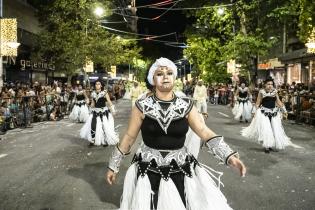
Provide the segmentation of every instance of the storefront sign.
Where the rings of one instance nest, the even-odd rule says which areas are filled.
[[[284,65],[277,59],[279,58],[272,58],[274,59],[270,59],[265,63],[259,63],[258,65],[258,69],[265,69],[265,70],[277,68],[284,67]]]
[[[21,70],[25,70],[28,69],[44,71],[46,70],[50,70],[54,71],[55,70],[55,66],[51,63],[43,62],[36,62],[29,60],[20,60]]]

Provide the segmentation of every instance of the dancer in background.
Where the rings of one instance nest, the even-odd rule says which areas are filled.
[[[240,122],[245,121],[246,123],[250,120],[252,116],[251,114],[253,106],[252,105],[251,100],[251,96],[248,86],[247,88],[244,82],[242,82],[240,88],[239,86],[235,94],[236,100],[236,102],[234,107],[232,110],[233,115],[235,120],[239,120]]]
[[[88,103],[88,98],[85,91],[82,86],[81,83],[78,87],[78,90],[75,91],[75,99],[74,106],[69,116],[69,119],[76,122],[86,122],[89,116],[89,110],[87,105]]]
[[[287,146],[292,145],[289,137],[285,134],[284,129],[282,125],[281,118],[281,112],[284,117],[287,117],[287,112],[285,107],[279,98],[277,91],[274,87],[274,83],[272,78],[268,78],[264,83],[265,87],[259,91],[254,111],[255,115],[250,125],[242,130],[241,133],[244,137],[254,139],[263,145],[265,153],[270,153],[270,150],[282,150]]]
[[[245,166],[238,158],[236,154],[224,141],[222,136],[218,136],[205,125],[202,120],[191,99],[177,96],[173,91],[174,83],[177,73],[177,68],[173,62],[165,58],[160,58],[152,65],[148,76],[148,80],[154,87],[154,94],[142,99],[136,101],[136,106],[133,107],[128,128],[120,143],[115,148],[109,163],[109,169],[107,173],[107,180],[109,184],[113,184],[116,178],[121,162],[125,155],[129,154],[131,148],[135,141],[140,130],[142,131],[143,143],[138,150],[133,160],[132,164],[129,168],[125,177],[123,194],[121,202],[120,209],[178,209],[182,210],[187,209],[195,210],[208,209],[221,209],[219,210],[231,209],[227,203],[226,199],[209,174],[213,173],[196,160],[193,155],[189,153],[184,145],[187,132],[190,126],[206,144],[212,153],[222,161],[227,164],[238,169],[243,177],[246,172]]]
[[[103,90],[104,86],[101,80],[97,80],[95,83],[95,91],[92,92],[91,97],[92,97],[91,110],[92,111],[85,124],[82,128],[80,132],[80,137],[86,139],[90,142],[89,146],[100,145],[106,146],[109,145],[113,145],[117,144],[119,140],[118,135],[115,131],[114,123],[114,119],[111,113],[115,114],[116,112],[115,108],[111,101],[107,90]],[[106,104],[107,102],[109,106],[109,109]]]
[[[208,97],[207,92],[207,88],[203,85],[203,81],[201,80],[200,79],[195,87],[194,91],[193,98],[196,102],[196,106],[199,113],[200,113],[206,118],[208,117],[207,108],[207,99]]]

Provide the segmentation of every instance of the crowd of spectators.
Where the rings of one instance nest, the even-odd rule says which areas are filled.
[[[57,121],[70,113],[73,105],[75,96],[74,91],[78,86],[59,82],[54,82],[51,84],[42,84],[38,82],[34,82],[33,84],[28,84],[20,82],[12,83],[6,84],[1,88],[0,97],[0,134],[4,133],[8,130],[20,127],[31,127],[33,122],[39,122],[47,120]],[[116,81],[115,83],[108,85],[108,88],[111,99],[116,100],[124,96],[124,81]],[[89,98],[94,86],[91,85],[91,88],[86,87],[86,92]]]
[[[314,80],[310,87],[302,83],[298,83],[298,84],[294,82],[290,85],[286,84],[276,87],[278,91],[280,98],[285,105],[287,110],[289,114],[289,119],[313,125],[315,124],[315,84]],[[208,94],[208,103],[215,105],[219,104],[224,105],[228,105],[233,107],[235,101],[234,94],[237,89],[237,85],[219,83],[217,84],[210,84],[207,86]],[[259,91],[263,86],[263,84],[256,85],[248,85],[251,93],[252,102],[255,103]],[[186,82],[183,88],[183,92],[190,97],[194,91],[195,84],[191,82]]]

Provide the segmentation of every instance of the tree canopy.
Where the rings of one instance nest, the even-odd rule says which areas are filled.
[[[115,35],[110,33],[102,27],[96,16],[92,12],[98,5],[105,9],[105,14],[110,15],[110,9],[112,6],[112,2],[108,0],[103,2],[92,0],[55,0],[47,1],[38,11],[38,16],[43,29],[38,38],[38,42],[35,57],[53,61],[58,69],[70,75],[75,71],[83,67],[88,60],[90,60],[103,66],[109,70],[110,65],[115,65],[121,63],[126,63],[135,57],[139,57],[141,49],[137,46],[135,41],[120,39]]]

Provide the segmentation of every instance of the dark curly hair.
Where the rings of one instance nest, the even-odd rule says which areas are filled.
[[[268,76],[264,82],[264,84],[267,84],[268,82],[272,82],[274,86],[274,83],[275,85],[273,78],[269,76],[269,78]]]
[[[102,87],[101,86],[101,90],[104,90],[104,81],[100,78],[98,78],[95,82],[95,86],[98,81],[100,83]]]

